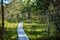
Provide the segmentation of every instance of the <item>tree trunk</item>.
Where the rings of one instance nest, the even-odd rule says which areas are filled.
[[[4,11],[3,0],[1,0],[1,4],[2,16],[2,40],[4,40]]]
[[[28,19],[32,18],[31,17],[30,11],[28,11]]]
[[[50,13],[47,9],[47,16],[48,28],[48,40],[49,40],[50,32]]]

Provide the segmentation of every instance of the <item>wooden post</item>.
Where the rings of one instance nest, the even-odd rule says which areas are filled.
[[[4,40],[4,11],[3,0],[1,0],[1,5],[2,17],[2,40]]]

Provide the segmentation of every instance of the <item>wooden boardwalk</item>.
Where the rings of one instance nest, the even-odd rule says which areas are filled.
[[[18,25],[17,34],[18,32],[18,40],[29,40],[29,39],[25,33],[23,27],[23,22],[20,22]]]

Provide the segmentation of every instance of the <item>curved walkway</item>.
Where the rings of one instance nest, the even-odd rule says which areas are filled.
[[[25,33],[23,27],[23,22],[20,22],[18,25],[17,34],[18,32],[18,40],[29,40],[29,39]]]

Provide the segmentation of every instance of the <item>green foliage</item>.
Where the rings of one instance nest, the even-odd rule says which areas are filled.
[[[44,23],[38,23],[38,21],[34,19],[32,22],[32,20],[28,20],[24,21],[23,27],[26,33],[30,39],[30,40],[48,40],[48,27],[47,23],[42,24]],[[51,23],[50,27],[51,25],[50,30],[50,40],[55,40],[56,39],[55,36],[55,32],[54,34],[55,30],[55,26]],[[35,21],[34,22],[34,20],[35,20]],[[36,23],[36,21],[37,21],[37,22]],[[43,39],[43,38],[44,38],[45,39]]]
[[[45,36],[47,38],[47,35],[48,34],[47,31],[48,29],[47,29],[47,13],[46,13],[46,10],[50,10],[52,13],[51,13],[54,16],[54,15],[57,15],[57,18],[59,18],[60,16],[59,14],[57,15],[57,13],[54,13],[54,10],[55,10],[54,3],[56,2],[54,0],[37,0],[34,2],[30,0],[25,0],[24,2],[23,0],[18,0],[17,2],[16,0],[13,0],[14,1],[8,4],[4,5],[4,13],[5,13],[5,16],[4,17],[5,17],[5,40],[17,40],[17,30],[16,30],[18,25],[18,22],[20,22],[20,21],[24,21],[23,27],[24,26],[24,29],[28,36],[29,36],[30,40],[40,40],[41,39],[41,40],[44,40],[45,39]],[[53,23],[51,23],[51,25],[50,25],[51,27],[50,27],[51,30],[50,31],[51,31],[51,34],[50,35],[54,37],[55,40],[55,33],[54,33],[55,32],[55,26],[53,25]],[[28,13],[30,11],[32,18],[31,19],[28,19]],[[1,27],[1,17],[0,17],[0,27]],[[0,14],[1,14],[1,5],[0,5]],[[58,25],[60,25],[60,23],[59,23],[60,21],[55,21],[58,22],[59,24]],[[13,36],[12,34],[14,34]],[[10,24],[8,25],[8,24]],[[31,26],[33,26],[31,27]],[[52,31],[52,30],[54,30]],[[8,33],[10,33],[8,34]],[[52,39],[53,40],[53,38]],[[1,16],[1,15],[0,15]],[[41,17],[40,16],[41,16]],[[16,22],[17,22],[17,23]],[[60,28],[60,27],[59,27]],[[53,33],[53,34],[52,34]],[[44,38],[44,39],[43,39]]]

